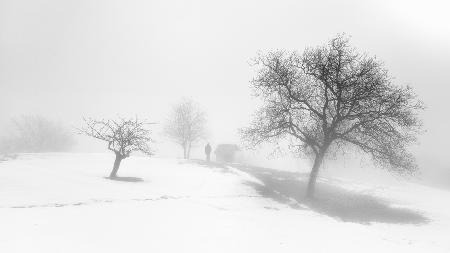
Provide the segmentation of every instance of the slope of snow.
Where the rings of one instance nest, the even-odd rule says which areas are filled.
[[[208,164],[198,161],[189,161],[157,158],[133,157],[124,160],[118,173],[122,181],[115,181],[104,178],[110,171],[114,157],[108,154],[24,154],[16,159],[0,163],[0,252],[210,252],[450,252],[450,209],[449,192],[408,183],[404,183],[393,186],[373,186],[332,178],[321,178],[317,188],[317,200],[313,202],[303,200],[300,193],[305,181],[305,175],[243,166]]]

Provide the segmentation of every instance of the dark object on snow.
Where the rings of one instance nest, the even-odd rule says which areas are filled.
[[[234,144],[219,144],[215,150],[216,160],[219,162],[233,162],[234,160],[235,153],[240,150],[238,146]]]
[[[116,181],[129,182],[143,182],[145,181],[141,178],[137,177],[124,177],[117,176],[113,177],[104,177],[107,179]]]
[[[210,162],[210,158],[211,148],[210,144],[208,143],[205,147],[206,161],[209,162]]]

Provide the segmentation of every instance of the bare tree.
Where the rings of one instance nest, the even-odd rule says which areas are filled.
[[[172,139],[183,148],[183,156],[185,159],[189,159],[191,150],[193,144],[202,138],[206,137],[206,132],[205,128],[206,120],[205,113],[191,100],[187,99],[183,99],[180,103],[173,107],[173,109],[169,119],[167,120],[164,131],[166,135]]]
[[[60,123],[55,121],[50,120],[42,116],[36,115],[23,115],[25,116],[18,117],[11,120],[11,131],[7,137],[2,138],[0,146],[0,152],[10,153],[13,152],[57,152],[69,150],[74,144],[74,140],[71,132]]]
[[[242,130],[243,139],[253,145],[279,138],[287,137],[294,141],[296,149],[313,156],[314,160],[308,183],[307,196],[312,198],[319,169],[326,154],[334,147],[344,148],[344,145],[350,145],[370,154],[373,159],[387,169],[401,173],[411,173],[418,170],[413,157],[406,148],[415,141],[421,125],[416,113],[423,107],[411,88],[398,86],[394,84],[382,64],[374,58],[358,52],[349,46],[349,39],[341,34],[330,41],[327,45],[313,49],[306,49],[303,54],[277,51],[258,56],[255,63],[259,70],[257,76],[251,83],[256,95],[264,100],[264,106],[258,110],[251,126]]]
[[[125,119],[121,118],[117,120],[97,120],[90,118],[84,120],[85,124],[83,128],[80,129],[80,133],[104,141],[108,143],[108,149],[114,152],[116,157],[113,168],[110,174],[110,178],[115,178],[121,162],[125,158],[129,157],[132,152],[139,151],[149,155],[153,154],[148,144],[153,141],[150,136],[150,131],[145,127],[150,124],[137,118],[133,119]]]

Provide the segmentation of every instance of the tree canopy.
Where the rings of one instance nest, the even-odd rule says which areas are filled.
[[[135,151],[139,151],[149,155],[153,154],[152,150],[150,149],[149,144],[153,140],[150,136],[150,132],[147,128],[148,123],[137,118],[133,119],[127,119],[121,118],[117,120],[97,120],[90,118],[84,120],[86,125],[81,129],[81,133],[94,138],[108,142],[108,149],[123,157],[129,157],[130,154]]]
[[[167,136],[173,140],[183,148],[183,152],[184,158],[189,158],[192,145],[196,142],[202,138],[206,137],[206,130],[205,126],[206,122],[206,117],[205,113],[201,110],[199,106],[195,104],[192,100],[188,99],[183,99],[182,101],[174,106],[170,115],[166,123],[164,131]]]
[[[242,131],[244,139],[255,145],[263,142],[288,136],[296,140],[296,145],[301,151],[313,154],[315,159],[310,179],[309,195],[313,192],[315,178],[323,158],[330,148],[339,146],[350,145],[370,154],[374,160],[386,168],[401,173],[410,173],[417,170],[414,158],[408,151],[408,146],[415,141],[421,125],[417,112],[424,107],[417,98],[411,87],[405,87],[395,84],[382,63],[375,58],[359,52],[350,46],[349,39],[342,34],[330,40],[326,46],[306,49],[302,55],[296,52],[277,51],[261,54],[255,60],[255,66],[259,69],[251,84],[255,95],[263,100],[264,104],[257,112],[251,126]]]

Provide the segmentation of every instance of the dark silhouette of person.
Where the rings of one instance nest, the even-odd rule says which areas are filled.
[[[205,149],[206,159],[208,163],[210,160],[211,147],[209,143],[205,146]]]

